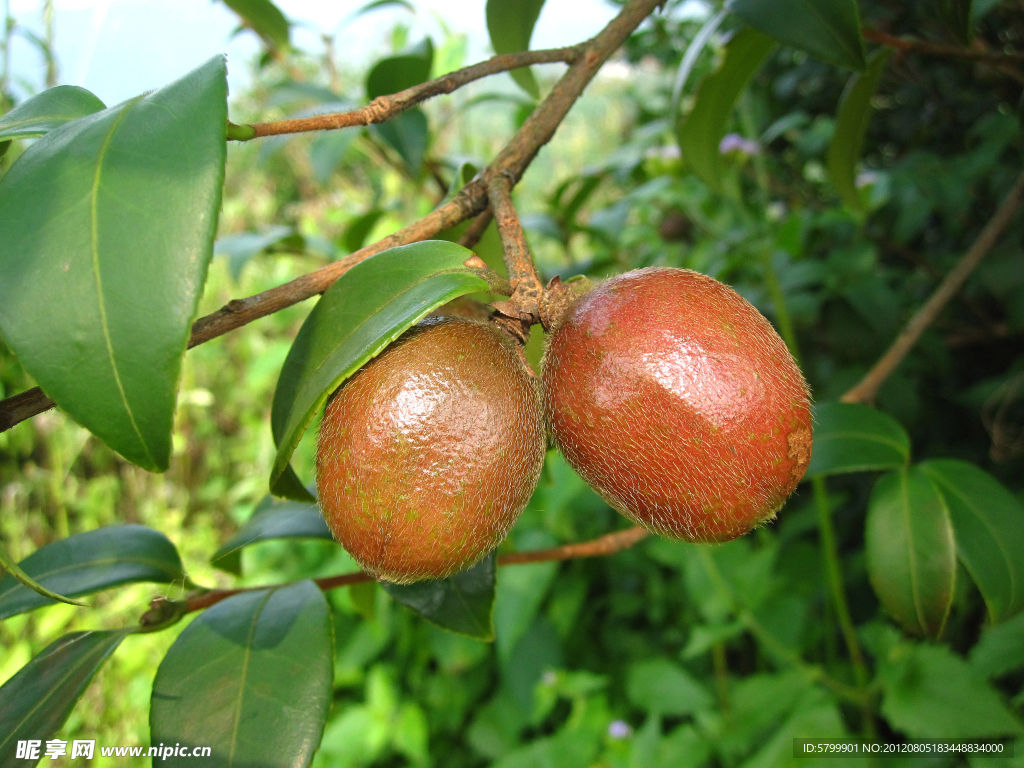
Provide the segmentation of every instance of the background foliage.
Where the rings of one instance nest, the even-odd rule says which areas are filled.
[[[1014,54],[1024,32],[1018,3],[828,2],[830,43],[811,25],[803,4],[736,2],[721,17],[718,7],[673,3],[645,23],[586,93],[516,188],[516,201],[542,276],[601,276],[655,264],[697,269],[731,284],[773,320],[800,360],[819,406],[811,475],[773,523],[729,545],[703,547],[652,539],[610,557],[498,568],[491,643],[447,631],[405,609],[416,597],[370,584],[319,593],[306,582],[288,588],[301,627],[331,625],[332,633],[284,636],[280,659],[265,661],[264,681],[301,672],[323,695],[326,723],[315,766],[767,766],[788,763],[794,736],[971,737],[1020,735],[1024,693],[1024,511],[1024,224],[1017,220],[879,393],[876,412],[834,402],[863,375],[976,237],[1022,169],[1021,78],[990,62],[862,46],[857,25],[934,42]],[[280,370],[312,303],[306,301],[194,349],[184,358],[167,473],[155,475],[132,465],[62,413],[51,410],[0,434],[0,533],[15,561],[68,536],[126,523],[150,526],[173,541],[190,581],[208,586],[273,584],[358,570],[352,560],[311,523],[292,538],[267,540],[211,558],[255,514],[299,512],[263,502],[275,457],[269,410]],[[471,85],[378,126],[230,144],[216,252],[198,308],[201,315],[338,259],[424,215],[494,157],[556,77],[549,67]],[[230,3],[268,44],[252,88],[229,105],[236,124],[341,110],[461,67],[467,42],[456,35],[423,39],[424,18],[399,8],[379,60],[350,72],[331,53],[288,49],[286,25],[259,3]],[[57,733],[109,745],[160,742],[175,712],[149,715],[151,690],[185,690],[218,711],[202,682],[187,685],[189,644],[226,642],[202,622],[258,609],[231,599],[157,633],[105,638],[118,646]],[[89,596],[90,610],[57,604],[0,621],[0,682],[6,681],[64,632],[134,626],[150,597],[182,597],[186,583],[169,575]],[[626,525],[551,451],[539,489],[501,552],[587,540]],[[34,385],[12,353],[1,348],[0,395],[9,396]],[[311,429],[292,457],[298,478],[311,478]],[[500,270],[500,246],[493,227],[475,250]],[[691,42],[708,20],[709,44],[680,69]],[[0,165],[5,173],[29,143],[16,137]],[[526,46],[532,23],[517,29],[506,51]],[[492,38],[507,20],[488,12]],[[276,755],[258,732],[251,743]],[[849,608],[834,599],[837,578]]]

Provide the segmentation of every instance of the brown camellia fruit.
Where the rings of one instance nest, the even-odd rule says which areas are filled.
[[[502,540],[532,495],[544,461],[545,439],[538,387],[511,339],[493,325],[459,318],[429,318],[409,330],[341,387],[330,399],[321,424],[316,454],[318,496],[322,512],[336,538],[364,569],[380,578],[399,583],[445,577],[478,561]]]
[[[705,275],[682,269],[646,268],[609,279],[576,300],[551,335],[543,363],[545,409],[551,431],[569,463],[609,504],[636,522],[661,535],[697,542],[726,541],[775,516],[805,472],[811,455],[811,420],[806,383],[788,350],[769,322],[733,289]]]

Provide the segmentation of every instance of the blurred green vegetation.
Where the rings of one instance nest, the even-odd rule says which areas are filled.
[[[735,542],[709,548],[653,539],[611,557],[500,568],[495,608],[496,642],[490,645],[446,632],[410,614],[378,587],[332,590],[336,654],[334,704],[315,765],[666,768],[782,765],[792,759],[792,737],[862,734],[861,709],[820,683],[822,674],[852,686],[856,677],[828,596],[817,511],[806,483],[773,523]],[[669,13],[645,26],[583,96],[516,190],[516,199],[543,277],[602,276],[653,264],[697,269],[733,285],[795,342],[816,401],[834,400],[859,379],[976,236],[1022,167],[1020,85],[989,66],[950,59],[899,56],[883,75],[865,145],[860,186],[866,217],[842,207],[826,176],[826,155],[847,73],[787,47],[774,50],[742,98],[730,129],[754,147],[725,153],[720,191],[688,172],[678,152],[670,101],[675,69],[701,22]],[[56,410],[0,434],[0,537],[18,560],[53,540],[115,523],[140,523],[162,531],[177,545],[191,580],[206,586],[259,585],[357,570],[353,561],[332,542],[276,541],[245,548],[241,581],[210,566],[209,558],[264,498],[274,451],[268,417],[278,370],[312,302],[307,301],[191,350],[185,359],[170,472],[157,476],[131,466]],[[381,134],[360,129],[231,145],[220,232],[224,254],[213,263],[199,314],[288,281],[424,215],[443,198],[463,161],[485,166],[521,123],[532,104],[503,75],[425,105],[432,135],[423,168],[414,170]],[[1024,500],[1024,224],[1017,222],[881,392],[876,403],[909,430],[915,459],[954,457],[978,463]],[[884,614],[868,582],[863,537],[865,508],[875,475],[862,473],[831,480],[827,492],[850,610],[873,671],[874,726],[882,736],[971,736],[993,723],[1019,735],[1024,690],[1024,627],[1018,614],[1003,635],[1008,661],[986,667],[977,641],[989,632],[982,597],[962,569],[942,642],[925,644],[902,634]],[[147,716],[153,671],[187,620],[166,631],[128,638],[89,688],[60,738],[95,738],[100,745],[149,744]],[[537,548],[594,538],[626,524],[552,451],[540,487],[502,550]],[[364,72],[327,67],[318,54],[298,52],[260,67],[253,88],[233,101],[232,120],[273,120],[335,101],[359,101]],[[0,683],[62,632],[133,625],[152,597],[182,593],[143,585],[90,596],[88,610],[58,605],[0,622]],[[899,32],[941,36],[920,3],[861,2],[865,23]],[[1020,5],[1008,0],[977,10],[977,37],[1015,47],[1024,37]],[[466,40],[453,35],[435,41],[434,76],[462,66]],[[10,353],[0,347],[0,395],[9,396],[33,385]],[[722,44],[701,55],[681,99],[682,114],[692,108],[696,83],[716,66]],[[264,233],[284,226],[258,254],[224,244],[239,233]],[[421,31],[400,21],[382,55],[403,50]],[[300,478],[311,479],[311,430],[295,458]],[[487,261],[501,262],[493,232],[478,248]],[[554,80],[552,68],[534,68],[545,90]],[[964,760],[930,759],[935,768]]]

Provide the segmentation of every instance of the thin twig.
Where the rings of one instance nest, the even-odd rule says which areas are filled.
[[[510,553],[500,556],[497,561],[498,566],[504,566],[539,562],[560,561],[589,557],[610,555],[629,548],[650,535],[645,528],[635,527],[606,535],[590,541],[537,550]],[[287,583],[255,587],[206,591],[190,596],[185,600],[183,614],[208,608],[223,600],[241,593],[284,587]],[[363,571],[315,579],[317,586],[324,591],[374,580],[373,576]]]
[[[365,107],[353,111],[320,115],[304,118],[254,124],[255,137],[305,132],[376,124],[388,121],[411,107],[438,95],[448,94],[469,83],[481,78],[533,64],[552,63],[572,63],[581,56],[586,43],[570,47],[522,52],[500,55],[391,95],[385,95],[378,97]]]
[[[1005,53],[967,48],[921,40],[915,38],[899,37],[871,28],[864,27],[862,31],[864,39],[904,52],[935,56],[961,58],[983,61],[994,63],[1024,63],[1024,53]]]
[[[193,347],[323,292],[346,271],[360,261],[384,250],[427,239],[482,212],[487,205],[486,186],[481,178],[468,183],[452,200],[440,206],[425,217],[376,243],[363,248],[347,257],[287,283],[251,297],[233,300],[219,310],[195,321],[188,347]],[[487,169],[488,174],[505,173],[513,183],[517,182],[538,152],[551,138],[567,113],[604,62],[663,0],[630,0],[613,20],[596,36],[582,45],[582,52]],[[21,421],[48,410],[53,404],[40,389],[36,388],[0,402],[0,431],[5,431]]]
[[[490,208],[487,208],[475,218],[471,224],[459,240],[459,244],[469,249],[473,249],[478,244],[493,220],[493,213]]]
[[[543,293],[543,286],[534,266],[527,242],[511,197],[511,180],[506,174],[496,173],[488,179],[488,195],[502,243],[505,262],[513,292],[509,301],[520,318],[529,323],[540,321],[540,304]]]
[[[916,343],[924,331],[936,318],[948,302],[959,290],[972,272],[993,247],[1011,222],[1021,204],[1024,193],[1024,172],[1022,172],[996,212],[986,225],[957,265],[944,279],[928,300],[913,316],[887,351],[861,380],[840,398],[843,402],[860,403],[873,401],[881,385],[895,370]]]

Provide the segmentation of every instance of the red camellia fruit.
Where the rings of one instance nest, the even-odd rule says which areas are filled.
[[[726,541],[773,517],[802,478],[811,456],[811,420],[807,386],[789,350],[768,321],[733,289],[705,275],[684,269],[646,268],[609,279],[576,300],[552,332],[543,363],[545,409],[551,431],[569,463],[609,504],[636,522],[661,535],[698,542]]]
[[[458,318],[430,318],[409,330],[341,387],[330,399],[321,425],[316,454],[318,496],[322,512],[336,538],[365,570],[380,578],[399,583],[445,577],[477,562],[502,540],[530,498],[538,480],[545,456],[545,439],[538,386],[511,339],[492,324]]]

